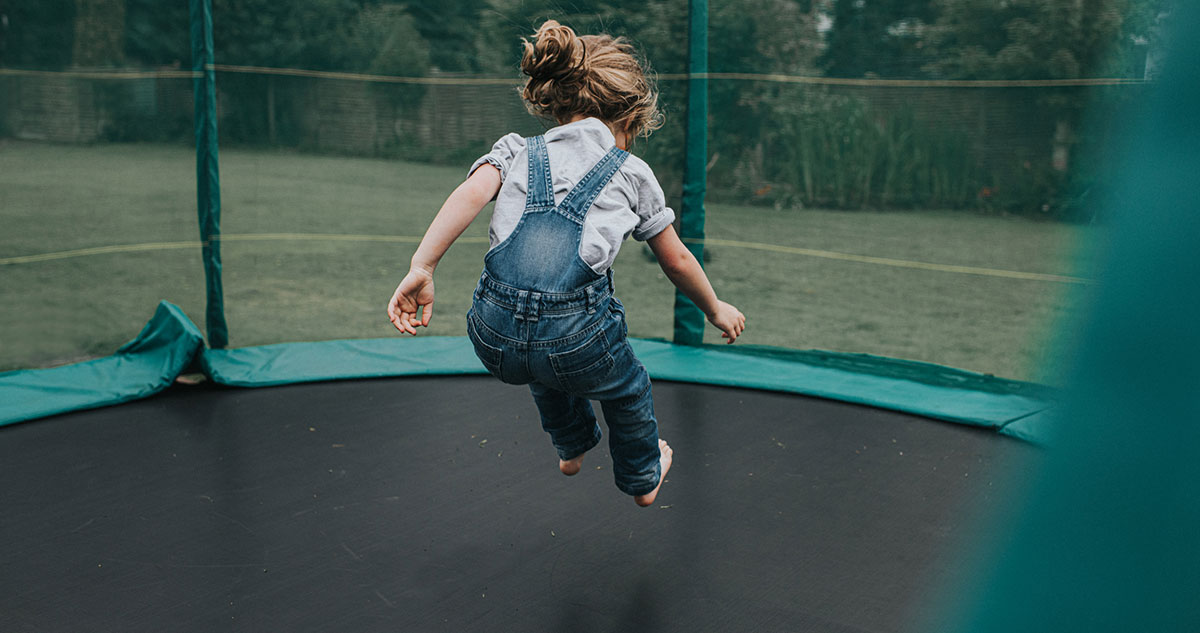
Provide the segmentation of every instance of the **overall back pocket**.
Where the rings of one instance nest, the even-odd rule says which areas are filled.
[[[608,349],[608,343],[605,330],[601,329],[580,346],[565,352],[548,354],[548,358],[563,391],[576,394],[585,394],[595,390],[610,376],[616,362]]]
[[[494,376],[502,380],[501,370],[503,355],[502,349],[491,344],[483,339],[480,334],[481,327],[478,323],[478,318],[472,311],[467,314],[468,335],[472,343],[476,355],[487,370]]]

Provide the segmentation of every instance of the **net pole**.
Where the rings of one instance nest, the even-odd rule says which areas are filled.
[[[707,139],[707,63],[708,7],[707,0],[689,0],[688,85],[684,180],[680,224],[680,235],[688,249],[702,265],[705,216],[704,199],[706,187]],[[700,309],[680,291],[676,289],[674,313],[674,343],[697,346],[702,343],[705,319]]]
[[[220,250],[220,200],[215,76],[211,0],[189,0],[192,61],[194,76],[194,126],[196,142],[197,188],[197,207],[206,283],[206,308],[205,319],[209,345],[216,350],[228,345],[228,333],[223,307],[223,293]]]

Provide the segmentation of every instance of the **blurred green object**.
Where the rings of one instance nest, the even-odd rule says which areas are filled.
[[[1200,234],[1200,192],[1194,183],[1200,170],[1200,124],[1195,105],[1200,98],[1200,41],[1193,36],[1200,24],[1200,4],[1181,2],[1166,20],[1176,37],[1146,110],[1125,113],[1123,144],[1109,155],[1119,163],[1118,178],[1103,209],[1114,221],[1111,242],[1105,245],[1092,314],[1082,323],[1069,384],[1073,385],[1056,428],[1054,446],[1009,540],[986,555],[990,567],[979,587],[953,589],[965,602],[948,615],[952,626],[932,625],[915,630],[929,631],[1094,633],[1143,631],[1193,633],[1200,630],[1200,463],[1195,456],[1200,442],[1200,364],[1200,295],[1197,291],[1200,263],[1195,241]]]

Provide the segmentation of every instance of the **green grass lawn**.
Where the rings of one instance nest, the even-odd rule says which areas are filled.
[[[742,308],[749,320],[744,343],[859,352],[921,360],[1021,379],[1050,380],[1059,364],[1050,353],[1049,334],[1073,309],[1086,286],[903,268],[715,245],[707,269],[720,296]],[[5,141],[0,142],[0,259],[98,246],[196,241],[194,156],[191,147],[152,145],[61,146]],[[45,366],[110,353],[137,333],[161,298],[177,303],[203,328],[204,280],[198,249],[171,249],[85,256],[0,266],[0,369]],[[223,233],[230,235],[291,233],[418,237],[466,169],[388,161],[225,149],[221,153]],[[406,268],[416,243],[278,239],[223,241],[225,297],[232,346],[291,341],[395,336],[383,308]],[[1052,274],[1073,274],[1074,246],[1089,228],[961,212],[852,212],[802,211],[713,204],[708,209],[708,236],[713,238],[933,263]],[[670,338],[674,290],[640,245],[627,243],[615,265],[618,294],[626,305],[632,336]],[[457,243],[438,268],[435,319],[427,334],[459,336],[486,244]],[[487,209],[466,235],[481,240],[487,236]],[[721,341],[710,327],[705,341]]]

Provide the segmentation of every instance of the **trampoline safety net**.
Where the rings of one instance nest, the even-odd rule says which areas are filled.
[[[608,32],[633,42],[656,78],[666,125],[632,148],[653,167],[676,213],[700,221],[706,268],[719,294],[748,314],[747,344],[863,353],[929,362],[1015,379],[1054,382],[1057,369],[1046,338],[1093,286],[1082,242],[1105,229],[1094,201],[1106,184],[1101,157],[1118,113],[1137,110],[1165,52],[1159,32],[1170,7],[1158,1],[1037,2],[768,0],[714,3],[707,11],[706,73],[688,73],[688,2],[681,0],[574,2],[300,1],[222,0],[164,5],[150,0],[5,0],[0,5],[0,287],[0,370],[41,367],[107,354],[136,333],[161,298],[177,304],[213,338],[214,319],[224,319],[229,346],[392,336],[383,308],[426,226],[473,160],[509,131],[532,136],[554,124],[528,115],[518,94],[520,41],[550,16],[583,33]],[[614,271],[633,337],[672,339],[674,292],[644,245],[628,242]],[[458,336],[487,244],[487,210],[438,268],[439,309],[429,334]],[[693,209],[682,204],[690,84],[707,94],[704,205]],[[197,132],[215,130],[204,173],[212,176],[208,207],[219,212],[220,225],[197,229]],[[204,255],[215,248],[221,257],[218,311],[207,298]],[[199,58],[203,21],[193,13],[210,5],[212,47]],[[721,342],[710,327],[702,340]]]

